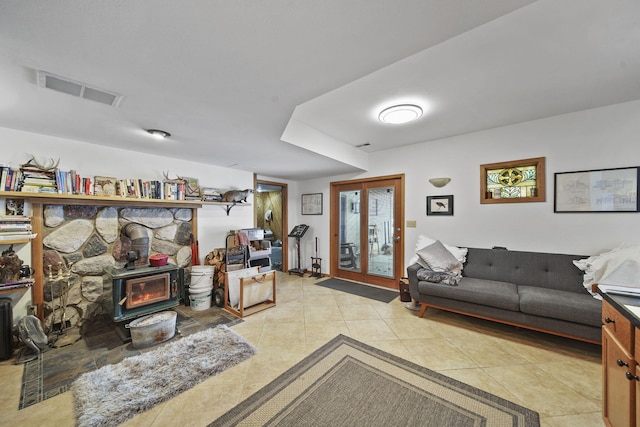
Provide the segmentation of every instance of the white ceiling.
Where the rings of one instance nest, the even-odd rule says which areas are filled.
[[[259,1],[237,0],[154,0],[83,2],[67,0],[1,0],[0,5],[0,126],[250,171],[281,179],[306,179],[364,170],[369,152],[596,107],[640,99],[640,0],[269,0]],[[117,109],[38,87],[35,70],[43,70],[125,96]],[[429,110],[421,120],[405,126],[382,125],[374,117],[375,111],[393,101],[417,101]],[[173,138],[159,143],[144,133],[147,127],[169,131]],[[352,148],[368,141],[370,147]]]

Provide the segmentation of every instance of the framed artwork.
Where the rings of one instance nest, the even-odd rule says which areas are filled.
[[[453,216],[453,195],[447,195],[445,196],[427,196],[427,215],[444,215]]]
[[[540,157],[497,163],[480,165],[480,200],[481,204],[502,203],[545,202],[545,157]]]
[[[322,215],[323,211],[323,193],[313,193],[311,194],[302,194],[302,210],[301,215]]]
[[[554,213],[574,212],[640,212],[640,207],[638,199],[638,182],[640,178],[640,167],[628,167],[626,168],[618,168],[554,173],[554,180],[555,193],[554,202]]]

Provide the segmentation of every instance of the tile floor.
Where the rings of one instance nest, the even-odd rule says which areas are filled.
[[[313,285],[317,279],[277,273],[277,306],[245,318],[244,322],[231,327],[258,347],[259,354],[123,424],[127,426],[204,426],[263,386],[317,348],[338,334],[346,335],[527,407],[540,413],[542,427],[571,426],[604,426],[601,417],[601,358],[599,346],[558,338],[435,310],[427,312],[426,318],[421,319],[397,299],[386,304]],[[65,393],[18,412],[22,367],[7,361],[0,363],[0,403],[3,409],[0,425],[23,426],[51,425],[57,427],[74,425],[72,393]]]

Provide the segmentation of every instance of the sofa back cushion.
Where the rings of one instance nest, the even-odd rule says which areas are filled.
[[[571,255],[516,251],[495,249],[469,248],[463,271],[463,276],[491,280],[509,282],[517,285],[541,287],[579,293],[586,293],[583,283],[583,272],[573,264],[573,260],[585,258],[581,255]]]

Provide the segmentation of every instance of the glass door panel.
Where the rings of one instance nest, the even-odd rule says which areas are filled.
[[[339,209],[339,259],[338,268],[342,270],[347,270],[357,272],[361,272],[361,265],[359,257],[361,252],[361,216],[360,212],[361,202],[361,191],[353,190],[339,191],[340,208]]]
[[[367,273],[373,275],[381,276],[390,278],[394,278],[394,257],[395,255],[393,241],[394,235],[393,231],[394,223],[394,187],[379,187],[367,189],[368,211],[367,219],[368,227],[368,254]]]

